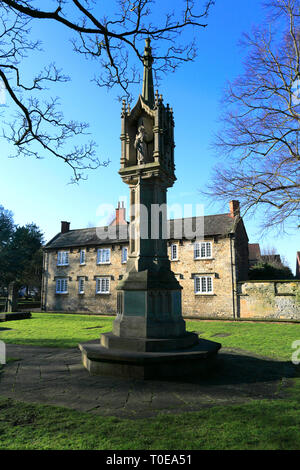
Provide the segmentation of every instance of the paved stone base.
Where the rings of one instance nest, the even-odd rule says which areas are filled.
[[[80,351],[76,349],[45,348],[7,344],[7,358],[15,358],[0,368],[0,396],[25,402],[61,406],[79,411],[105,416],[135,419],[156,417],[159,413],[174,414],[198,411],[211,406],[240,404],[259,399],[276,400],[286,398],[288,388],[293,382],[297,368],[289,361],[281,361],[261,356],[245,351],[223,347],[218,354],[217,366],[205,378],[197,376],[181,379],[172,379],[156,381],[133,379],[129,380],[115,377],[91,376],[80,363]]]
[[[5,312],[4,313],[0,313],[0,321],[19,320],[23,319],[27,319],[31,318],[31,313],[29,312],[15,312],[11,313]]]
[[[199,339],[197,333],[186,332],[183,336],[175,338],[131,338],[117,336],[112,333],[103,333],[100,338],[101,347],[102,346],[109,349],[115,349],[139,352],[165,352],[188,348],[198,344]]]
[[[191,348],[164,352],[140,352],[106,348],[98,344],[85,344],[79,345],[82,355],[82,361],[85,368],[93,375],[111,376],[144,379],[160,379],[199,375],[207,373],[211,369],[215,363],[216,356],[222,344],[202,339],[199,339],[198,343]]]

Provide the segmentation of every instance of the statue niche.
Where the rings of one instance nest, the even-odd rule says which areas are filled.
[[[136,150],[136,160],[138,165],[146,164],[153,161],[153,132],[151,123],[147,120],[143,119],[139,119],[137,129],[137,133],[135,137],[134,146]]]

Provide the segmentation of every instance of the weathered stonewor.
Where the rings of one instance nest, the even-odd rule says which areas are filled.
[[[221,345],[214,342],[199,340],[198,335],[187,332],[181,309],[181,287],[170,267],[167,249],[167,216],[166,211],[167,189],[175,183],[174,147],[174,122],[172,109],[164,105],[162,95],[154,97],[150,40],[146,40],[144,59],[144,73],[143,92],[132,111],[123,101],[121,139],[122,147],[120,176],[130,189],[130,228],[128,257],[126,273],[117,286],[117,316],[114,322],[113,332],[101,335],[100,344],[79,345],[82,352],[83,365],[93,374],[145,378],[160,378],[199,373],[211,366]]]
[[[16,312],[17,310],[17,303],[19,286],[14,282],[9,283],[8,292],[6,307],[6,311],[7,313]]]

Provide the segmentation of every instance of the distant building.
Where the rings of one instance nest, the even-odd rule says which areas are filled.
[[[115,314],[117,302],[116,285],[125,273],[128,249],[128,224],[125,217],[125,207],[118,205],[115,220],[107,227],[70,230],[70,222],[62,222],[60,231],[44,248],[44,270],[42,288],[42,306],[45,311],[63,311],[96,314]],[[200,240],[192,240],[182,237],[178,238],[179,229],[187,219],[177,219],[168,221],[168,251],[171,267],[183,288],[182,295],[182,310],[185,317],[235,317],[237,312],[237,283],[248,279],[248,237],[240,213],[238,201],[230,201],[230,213],[204,216],[204,238]],[[106,230],[108,235],[106,241],[97,237],[98,230]],[[192,218],[189,222],[195,223],[197,218]]]
[[[257,243],[253,244],[249,244],[248,246],[249,252],[249,267],[251,267],[255,265],[259,262],[274,264],[282,264],[280,255],[278,254],[267,254],[263,255],[261,254],[260,245]]]
[[[256,243],[254,244],[250,244],[248,245],[249,253],[249,267],[256,265],[259,260],[260,260],[261,256],[260,245]]]

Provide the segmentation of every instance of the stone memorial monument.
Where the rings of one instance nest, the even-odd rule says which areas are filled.
[[[8,293],[5,311],[8,313],[15,312],[17,312],[17,303],[19,287],[15,282],[10,282],[8,289]]]
[[[210,367],[214,361],[221,344],[200,339],[197,334],[187,332],[181,310],[181,287],[170,267],[167,250],[167,216],[166,211],[167,189],[175,183],[174,147],[174,121],[172,108],[164,105],[162,95],[154,95],[152,69],[152,57],[149,38],[147,39],[144,56],[143,91],[132,111],[123,101],[121,139],[122,147],[120,176],[130,189],[130,208],[129,245],[126,273],[117,286],[117,313],[112,333],[102,333],[99,344],[80,344],[84,366],[93,374],[143,378],[160,378],[198,374]]]

